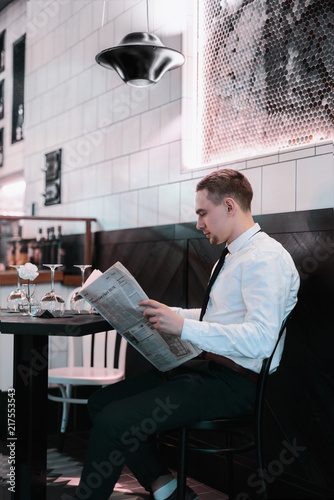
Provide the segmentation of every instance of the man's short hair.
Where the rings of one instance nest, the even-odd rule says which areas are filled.
[[[196,187],[196,192],[206,189],[208,192],[208,197],[210,201],[216,205],[220,205],[225,198],[229,197],[235,200],[243,211],[247,211],[251,209],[251,203],[253,196],[253,190],[248,180],[241,172],[230,169],[223,169],[213,172],[204,177],[201,181],[199,181]]]

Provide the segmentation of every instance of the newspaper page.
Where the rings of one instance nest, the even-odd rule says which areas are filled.
[[[131,274],[121,263],[117,262],[102,274],[99,270],[94,270],[81,289],[80,293],[122,336],[157,368],[162,372],[172,369],[193,358],[200,353],[200,349],[188,342],[182,340],[178,337],[158,332],[149,321],[143,315],[144,308],[138,306],[138,301],[149,298]]]

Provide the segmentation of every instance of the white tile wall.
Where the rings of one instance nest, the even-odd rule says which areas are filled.
[[[333,207],[334,203],[334,175],[333,154],[326,154],[328,155],[310,157],[303,159],[299,159],[297,163],[297,210],[307,210],[313,208],[319,208]]]
[[[265,166],[263,167],[262,188],[262,213],[265,214],[272,213],[291,212],[295,211],[296,207],[295,193],[296,189],[296,183],[295,179],[296,175],[296,161],[287,161],[281,163],[277,169],[277,164]]]
[[[158,35],[166,45],[183,50],[186,56],[184,67],[167,73],[157,85],[148,89],[131,88],[125,85],[114,71],[108,71],[95,63],[95,55],[101,50],[116,44],[130,31],[146,29],[146,0],[115,0],[107,3],[103,28],[102,23],[103,0],[55,0],[51,2],[29,2],[17,0],[0,17],[0,30],[6,28],[10,46],[22,33],[27,32],[25,107],[25,142],[10,145],[10,121],[8,111],[5,120],[5,165],[0,171],[0,178],[23,170],[27,181],[25,211],[30,214],[31,202],[37,203],[37,214],[85,215],[98,218],[99,224],[94,227],[106,230],[183,222],[195,220],[194,205],[194,191],[197,180],[213,168],[192,170],[184,163],[185,147],[193,149],[197,146],[190,133],[195,123],[190,114],[193,91],[194,51],[194,1],[162,0],[151,2],[150,29]],[[252,183],[254,191],[253,212],[257,214],[332,207],[334,203],[333,184],[333,142],[327,142],[280,151],[223,165],[243,171]],[[59,148],[63,150],[62,174],[63,178],[62,205],[45,208],[43,204],[45,154]],[[7,111],[11,101],[11,59],[9,51],[6,56],[5,87]],[[68,224],[64,232],[82,231],[82,225]]]

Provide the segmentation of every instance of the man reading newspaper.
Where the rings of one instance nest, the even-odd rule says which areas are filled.
[[[241,172],[224,169],[209,174],[197,184],[196,199],[197,229],[201,230],[212,245],[226,243],[225,259],[221,261],[204,308],[192,310],[175,309],[150,299],[141,300],[139,305],[144,308],[143,316],[160,332],[188,341],[202,349],[199,356],[165,373],[156,369],[102,389],[91,395],[88,406],[93,425],[89,447],[79,486],[76,493],[75,499],[108,500],[125,464],[155,500],[176,500],[176,481],[158,454],[154,439],[155,434],[200,420],[233,416],[250,410],[254,402],[257,378],[263,359],[270,355],[274,347],[282,321],[295,306],[299,287],[299,277],[291,256],[279,243],[265,234],[253,220],[251,212],[252,188]],[[195,500],[200,497],[188,487],[185,500]],[[271,371],[278,366],[283,348],[274,356]]]

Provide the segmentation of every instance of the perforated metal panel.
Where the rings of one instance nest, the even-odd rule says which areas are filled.
[[[198,130],[198,154],[201,165],[218,163],[238,158],[261,154],[279,149],[334,137],[333,96],[334,57],[333,26],[334,0],[198,0],[198,112],[197,116]]]

